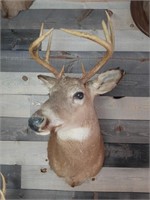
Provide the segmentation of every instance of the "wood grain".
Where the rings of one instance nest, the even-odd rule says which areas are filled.
[[[82,52],[91,51],[104,51],[104,48],[91,41],[81,38],[70,35],[63,32],[57,29],[56,28],[53,32],[52,42],[51,49],[53,51],[84,51]],[[115,50],[113,51],[120,52],[128,51],[130,52],[134,51],[137,52],[139,51],[144,52],[149,51],[149,44],[148,46],[149,39],[147,36],[143,36],[143,35],[144,34],[137,30],[134,31],[130,30],[116,30],[115,35],[116,40],[115,46]],[[27,37],[23,35],[26,34],[19,31],[15,31],[13,32],[18,32],[17,38],[12,31],[2,31],[2,49],[5,50],[21,50],[28,49],[29,45],[33,41],[34,37],[39,37],[35,34],[31,34],[31,36]],[[81,31],[96,35],[101,38],[104,38],[103,31],[98,29],[94,30],[91,29],[87,30],[82,29]],[[42,50],[45,51],[47,47],[47,40],[46,38],[42,44]],[[49,30],[44,30],[47,31]]]
[[[120,120],[122,119],[116,120],[104,120],[100,119],[99,122],[104,139],[104,142],[109,143],[114,143],[141,144],[148,144],[149,142],[149,121],[137,120],[139,121],[133,120]],[[0,138],[3,141],[48,141],[49,136],[45,136],[45,137],[37,135],[28,127],[28,118],[7,118],[3,117],[5,118],[0,118],[1,123],[1,127]]]
[[[47,88],[45,87],[37,77],[40,73],[31,73],[25,72],[27,73],[15,72],[0,72],[1,86],[0,94],[33,94],[31,95],[38,94],[47,94],[48,92]],[[113,96],[139,96],[137,95],[144,96],[149,96],[149,85],[148,76],[146,75],[138,75],[126,74],[125,76],[118,85],[112,92],[108,93],[108,95]],[[77,77],[81,77],[82,75],[83,74],[67,73],[66,72],[66,76]],[[52,76],[52,74],[50,73],[42,73],[43,75]]]
[[[35,29],[40,29],[41,23],[42,22],[44,22],[46,28],[48,28],[52,27],[56,29],[58,29],[62,27],[66,28],[79,29],[102,29],[101,22],[104,19],[106,19],[105,9],[104,8],[98,9],[99,8],[94,9],[90,8],[82,9],[70,9],[64,8],[66,9],[61,9],[55,8],[57,9],[38,9],[38,16],[37,14],[37,10],[27,10],[25,14],[25,12],[21,12],[19,16],[17,16],[11,20],[5,19],[2,18],[1,22],[2,24],[2,28],[5,29],[21,29],[26,30],[27,28],[30,29],[37,30]],[[122,29],[131,30],[137,30],[136,25],[135,27],[130,13],[130,9],[128,8],[120,9],[116,9],[114,8],[110,10],[113,12],[112,19],[113,23],[115,26],[115,30],[124,30]],[[24,23],[21,22],[24,21]],[[129,8],[129,3],[128,6]],[[29,20],[30,17],[30,22]]]
[[[70,35],[62,32],[62,31],[55,29],[53,32],[53,34],[51,46],[51,50],[54,51],[75,51],[73,50],[80,51],[104,51],[104,48],[91,41],[81,38]],[[130,52],[134,51],[135,52],[140,50],[141,52],[149,51],[149,39],[147,36],[143,36],[143,35],[144,34],[139,31],[125,30],[116,30],[115,33],[115,47],[114,51],[126,51]],[[103,31],[99,30],[94,31],[94,30],[81,30],[79,31],[86,32],[96,35],[101,38],[104,38],[103,33]],[[48,41],[49,40],[45,39],[42,44],[42,49],[43,51],[47,49],[47,45]],[[44,30],[47,31],[49,30]]]
[[[68,52],[51,52],[50,61],[51,62],[53,66],[55,66],[58,71],[60,71],[63,65],[65,66],[65,72],[68,73],[81,73],[81,64],[82,62],[85,66],[88,72],[90,68],[95,65],[97,61],[101,59],[103,56],[103,52],[90,52],[92,51],[86,52],[70,52],[66,51]],[[124,69],[127,74],[142,75],[148,75],[149,73],[149,61],[150,61],[148,52],[114,52],[113,56],[110,59],[102,69],[101,71],[104,71],[117,67]],[[29,52],[25,51],[19,51],[19,48],[18,51],[1,51],[1,71],[4,72],[38,72],[40,73],[45,72],[49,72],[44,68],[38,64],[30,57]],[[41,57],[45,56],[44,55],[44,52],[40,52]]]
[[[95,106],[97,114],[99,119],[109,119],[140,120],[148,120],[150,119],[149,112],[149,98],[147,97],[126,97],[119,99],[115,99],[111,97],[106,96],[104,97],[96,97],[95,102]],[[30,117],[32,113],[39,109],[40,105],[47,100],[48,96],[40,96],[18,95],[1,95],[0,102],[0,116],[3,117]]]
[[[39,198],[42,199],[46,199],[53,200],[62,199],[66,200],[75,199],[81,200],[82,199],[93,199],[94,195],[93,192],[89,192],[73,191],[69,191],[43,190],[35,190],[17,189],[7,189],[7,191],[6,198],[9,199],[13,198],[14,199],[18,199],[22,198],[27,199],[34,199],[34,200]],[[107,199],[105,200],[112,199],[123,199],[121,200],[134,199],[149,200],[149,194],[147,193],[131,192],[133,193],[127,192],[122,192],[124,193],[118,192],[99,192],[98,194],[98,198],[101,199]]]
[[[46,140],[45,142],[39,141],[34,142],[32,141],[27,142],[25,141],[0,141],[0,147],[1,153],[0,164],[7,165],[48,165],[47,156],[47,146],[48,144]],[[149,150],[148,145],[134,144],[110,144],[106,143],[105,146],[105,159],[104,166],[109,167],[132,167],[136,168],[141,167],[145,168],[149,166],[148,157],[149,159]],[[3,151],[4,152],[6,153],[2,155]]]
[[[38,9],[40,8],[45,9],[52,8],[54,9],[58,8],[62,9],[66,8],[70,9],[79,8],[85,9],[83,8],[94,8],[92,9],[100,8],[98,9],[106,8],[110,9],[111,8],[124,8],[128,6],[128,1],[124,0],[122,0],[119,2],[116,0],[112,2],[111,0],[106,0],[108,1],[102,0],[93,0],[95,1],[89,0],[76,0],[78,1],[70,0],[66,0],[60,1],[62,0],[56,0],[55,2],[51,0],[46,0],[43,5],[42,1],[38,0],[31,6],[30,10],[31,9]]]
[[[144,169],[140,168],[135,169],[133,168],[103,168],[97,177],[95,181],[90,181],[79,186],[74,188],[69,187],[63,180],[55,175],[52,171],[48,169],[48,172],[44,174],[40,172],[40,168],[45,167],[47,166],[22,166],[21,178],[21,184],[23,189],[48,189],[57,190],[78,191],[89,191],[110,192],[149,192],[148,181],[148,177],[149,169],[147,168]]]

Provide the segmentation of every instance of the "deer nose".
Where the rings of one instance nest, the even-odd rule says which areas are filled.
[[[29,127],[33,130],[37,132],[38,132],[41,124],[43,123],[44,119],[45,118],[39,117],[31,117],[30,119],[29,117],[28,123]]]

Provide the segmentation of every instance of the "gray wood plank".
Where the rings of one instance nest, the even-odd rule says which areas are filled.
[[[65,72],[68,73],[81,73],[81,64],[83,63],[85,66],[87,71],[93,66],[97,63],[96,62],[102,58],[103,54],[102,52],[70,52],[66,51],[62,52],[56,52],[52,51],[51,54],[50,61],[53,66],[55,66],[58,71],[60,71],[63,65],[65,65]],[[106,64],[101,71],[103,71],[107,70],[111,68],[119,67],[125,70],[127,74],[138,74],[145,75],[149,74],[149,61],[150,61],[148,52],[114,52],[114,53],[112,57]],[[48,72],[45,68],[38,64],[33,60],[31,58],[28,52],[24,51],[1,51],[1,70],[4,72]],[[44,56],[44,52],[40,52],[42,58]]]
[[[102,28],[101,24],[101,20],[106,19],[105,9],[101,7],[101,9],[96,9],[98,8],[92,9],[93,8],[81,9],[74,9],[76,8],[70,9],[47,9],[41,9],[35,10],[29,9],[31,10],[26,10],[26,12],[21,12],[19,15],[12,19],[8,19],[2,18],[1,23],[2,30],[3,29],[40,29],[41,23],[44,22],[46,28],[50,28],[52,27],[56,29],[62,28],[62,27],[66,28],[77,29],[97,29]],[[126,9],[113,8],[112,11],[114,14],[114,16],[112,16],[112,20],[115,25],[115,29],[129,29],[133,30],[137,28],[133,25],[131,28],[130,26],[133,22],[133,21],[130,14],[130,10],[126,8]],[[38,16],[37,14],[38,11]],[[24,23],[21,22],[23,21]]]
[[[27,73],[13,72],[1,72],[0,75],[1,83],[1,87],[0,94],[33,94],[31,95],[38,94],[46,94],[49,92],[43,84],[41,84],[41,80],[40,82],[37,77],[39,73],[31,73],[25,72]],[[106,96],[106,95],[113,96],[149,96],[149,75],[142,75],[136,74],[138,75],[130,74],[126,74],[115,89],[111,92],[110,93],[103,95]],[[82,74],[76,74],[71,73],[65,75],[68,76],[82,77]],[[51,75],[50,73],[46,73],[45,75]]]
[[[113,57],[104,67],[101,71],[104,71],[118,66],[125,70],[126,74],[123,80],[119,84],[112,92],[107,94],[111,96],[149,96],[149,60],[148,53],[132,53],[131,55],[128,53],[115,53]],[[93,66],[94,66],[98,59],[102,54],[89,52],[89,56],[83,53],[75,53],[75,52],[71,54],[66,52],[67,53],[57,53],[52,56],[52,64],[59,70],[61,70],[62,65],[65,64],[65,72],[76,73],[81,73],[81,62],[85,65],[87,70]],[[18,52],[2,51],[1,66],[2,71],[11,71],[13,72],[18,71],[27,72],[27,71],[31,72],[36,71],[40,73],[47,71],[38,65],[31,59],[29,57],[28,53],[23,51],[24,52]],[[21,76],[19,79],[22,84],[29,85],[23,81]],[[32,82],[32,85],[35,92],[37,87],[34,87]],[[23,85],[19,84],[22,92]],[[4,82],[3,87],[7,86]],[[3,90],[6,91],[10,88],[6,87],[8,88]],[[30,91],[28,87],[26,91]],[[39,83],[37,80],[36,85]],[[11,88],[11,94],[13,91]],[[26,74],[23,75],[27,76]],[[17,79],[14,80],[17,81]]]
[[[102,19],[106,19],[106,14],[105,16],[104,10],[97,10],[89,9],[85,10],[77,9],[70,9],[72,10],[66,9],[38,9],[38,11],[37,10],[27,10],[25,14],[25,12],[20,13],[20,15],[10,20],[2,18],[1,23],[2,29],[30,29],[40,29],[42,21],[43,23],[44,21],[45,27],[49,28],[54,27],[52,28],[58,29],[63,27],[66,28],[70,28],[77,29],[83,27],[86,29],[88,29],[92,27],[90,26],[100,28]],[[37,11],[38,12],[38,16],[37,13]],[[23,21],[24,23],[21,22]]]
[[[51,54],[50,61],[52,65],[56,67],[56,68],[59,72],[64,64],[65,66],[65,72],[68,73],[81,73],[81,64],[83,63],[85,66],[87,71],[93,66],[97,63],[96,62],[102,58],[103,54],[102,52],[51,52]],[[101,71],[103,71],[107,70],[111,68],[119,67],[125,69],[125,71],[129,74],[138,74],[145,75],[149,73],[149,61],[150,61],[148,52],[114,52],[114,53],[111,59],[106,64]],[[31,59],[28,52],[24,51],[1,51],[1,70],[4,72],[47,72],[47,70],[43,67],[35,62],[35,61]],[[44,52],[40,52],[42,57],[44,56]]]
[[[6,29],[1,31],[1,49],[4,50],[27,50],[34,39],[35,40],[39,35],[39,30],[33,30],[31,29],[26,31],[18,29],[20,30],[15,29],[11,30]]]
[[[51,0],[45,0],[45,4],[43,4],[41,0],[36,0],[32,6],[31,9],[48,8],[57,8],[61,9],[66,8],[66,7],[71,9],[78,8],[109,8],[107,9],[116,8],[122,8],[122,9],[127,7],[128,5],[128,1],[126,0],[120,0],[120,2],[119,2],[116,0],[113,1],[113,2],[110,0],[104,1],[106,0],[76,0],[75,2],[72,0],[56,0],[55,2]]]
[[[56,51],[75,51],[73,50],[80,51],[104,51],[104,48],[96,43],[87,39],[86,39],[79,37],[74,36],[70,34],[64,33],[63,31],[56,29],[54,29],[53,33],[51,46],[51,50]],[[140,31],[138,30],[116,30],[115,33],[115,46],[114,51],[120,52],[125,51],[131,52],[134,51],[148,52],[149,50],[149,38]],[[104,38],[104,34],[102,30],[96,29],[92,29],[88,30],[81,30],[81,32],[89,33],[97,36],[100,38]],[[42,49],[44,52],[47,48],[48,38],[46,38],[42,43]],[[50,29],[48,29],[44,31],[48,31]]]
[[[144,121],[124,120],[100,120],[99,122],[104,139],[105,143],[133,143],[137,144],[137,143],[141,144],[145,144],[149,143],[149,121]],[[32,130],[28,128],[28,118],[0,118],[1,125],[0,132],[0,140],[5,141],[48,141],[49,136],[40,136],[35,134]]]
[[[22,171],[21,175],[22,179],[21,184],[23,189],[49,189],[58,190],[79,191],[89,191],[110,192],[149,192],[148,177],[149,169],[147,168],[141,169],[143,168],[136,168],[138,169],[130,168],[116,168],[106,167],[102,168],[101,172],[100,172],[95,181],[89,181],[77,187],[73,188],[67,185],[61,178],[57,177],[56,176],[52,171],[48,170],[48,172],[44,174],[40,172],[39,167],[41,166],[22,166]]]
[[[92,51],[104,51],[104,48],[97,44],[89,40],[78,37],[73,36],[62,31],[58,29],[54,29],[53,33],[51,49],[53,51],[85,51],[83,52]],[[115,35],[115,50],[113,51],[122,51],[120,52],[126,51],[130,52],[135,51],[148,52],[149,50],[149,39],[147,36],[143,36],[143,32],[142,34],[139,30],[133,30],[135,31],[129,30],[116,30]],[[16,30],[14,31],[18,33],[17,36],[7,30],[2,30],[2,48],[3,50],[8,48],[9,49],[20,49],[20,50],[24,49],[24,44],[21,43],[23,42],[27,44],[27,48],[31,42],[30,36],[23,38],[22,37],[25,33],[22,36],[22,32]],[[103,34],[104,35],[102,30],[98,29],[92,29],[86,30],[82,29],[81,31],[96,35],[101,38],[104,38]],[[46,38],[42,43],[42,49],[44,52],[47,48],[47,44],[48,40]],[[27,29],[27,35],[29,34]],[[44,30],[47,31],[49,30]],[[22,38],[21,40],[19,39]]]
[[[79,199],[77,200],[85,199],[89,200],[94,198],[94,193],[92,192],[82,192],[66,191],[62,191],[44,190],[36,190],[14,189],[16,190],[7,189],[6,198],[7,199],[21,199],[19,198],[26,199],[38,199],[56,200],[60,199],[62,200]],[[107,199],[105,200],[112,199],[119,199],[123,200],[134,199],[149,200],[149,194],[147,193],[127,193],[129,192],[124,193],[118,192],[119,193],[103,192],[99,192],[98,194],[98,198],[101,199]]]
[[[138,120],[148,120],[150,119],[149,112],[149,97],[126,97],[117,99],[107,96],[97,96],[95,99],[95,108],[99,119],[111,119]],[[41,104],[42,105],[48,98],[48,96],[44,96],[40,95],[39,96],[19,95],[1,95],[0,102],[1,113],[1,117],[23,117],[27,118],[31,116],[31,114],[38,110]]]
[[[21,188],[21,166],[19,165],[0,165],[0,170],[4,176],[6,180],[6,190],[9,189],[13,189],[13,190]]]

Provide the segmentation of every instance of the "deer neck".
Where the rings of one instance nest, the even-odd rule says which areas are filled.
[[[100,129],[99,131],[99,126],[98,121],[95,115],[91,116],[91,117],[87,119],[80,120],[78,123],[74,123],[69,125],[63,126],[59,129],[57,131],[57,138],[64,141],[70,141],[68,140],[82,142],[90,137],[98,134],[99,136]],[[77,117],[76,119],[78,119]],[[81,119],[80,117],[79,119]]]
[[[72,140],[73,141],[77,141],[81,142],[88,138],[91,134],[91,132],[90,127],[74,127],[70,128],[65,128],[58,130],[57,134],[57,138],[64,141]]]

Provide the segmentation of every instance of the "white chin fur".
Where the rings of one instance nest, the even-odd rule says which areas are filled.
[[[48,130],[46,131],[36,132],[37,135],[45,136],[50,134],[50,131]]]
[[[66,129],[62,129],[58,130],[57,134],[58,138],[65,141],[68,140],[80,141],[80,142],[88,138],[90,134],[90,128],[80,127],[76,127],[78,128],[73,128],[65,130]]]

